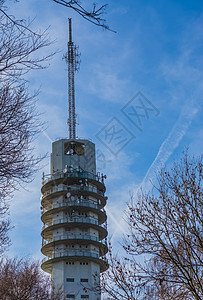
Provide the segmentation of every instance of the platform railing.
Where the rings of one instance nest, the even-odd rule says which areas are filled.
[[[101,191],[96,188],[94,188],[90,186],[83,186],[77,185],[79,186],[69,186],[55,187],[43,193],[41,199],[42,199],[51,194],[58,192],[67,191],[67,192],[76,191],[86,191],[93,192],[100,195],[104,197],[104,192]]]
[[[92,200],[93,201],[89,200],[66,200],[68,201],[63,201],[58,203],[54,203],[52,208],[57,208],[65,206],[76,206],[89,207],[98,209],[98,204]]]
[[[100,206],[95,201],[91,200],[83,200],[79,199],[81,200],[72,200],[62,201],[55,203],[49,205],[48,209],[46,209],[43,207],[41,211],[41,214],[43,214],[48,211],[52,209],[54,209],[62,207],[67,207],[71,206],[80,207],[89,207],[97,209],[101,211],[106,214],[106,212],[104,208],[101,209]]]
[[[96,225],[98,225],[98,220],[90,217],[66,217],[68,218],[64,218],[53,220],[48,224],[45,224],[44,228],[46,228],[50,226],[59,224],[64,223],[88,223]]]
[[[52,221],[52,225],[58,224],[60,223],[64,223],[69,222],[67,223],[76,222],[85,223],[89,223],[93,224],[98,225],[98,220],[90,217],[77,217],[73,216],[73,217],[64,218],[55,220]]]
[[[96,253],[89,251],[82,251],[78,250],[74,251],[70,250],[72,251],[66,251],[56,252],[49,257],[45,257],[42,261],[42,263],[49,260],[50,259],[64,257],[78,257],[76,256],[83,257],[89,257],[96,258],[102,260],[107,263],[108,263],[108,261],[105,256],[100,257],[98,253]]]
[[[65,223],[82,223],[98,225],[106,230],[107,230],[107,226],[106,222],[102,224],[99,225],[98,222],[98,220],[90,217],[67,217],[69,218],[65,218],[54,220],[48,224],[44,224],[42,228],[42,230],[43,230],[49,227],[49,226],[62,224]]]
[[[96,236],[91,235],[87,234],[88,235],[82,234],[66,234],[68,235],[63,234],[65,235],[60,235],[54,236],[51,240],[47,241],[44,239],[43,238],[42,246],[43,246],[52,242],[54,242],[64,240],[69,240],[76,239],[83,240],[87,240],[99,242],[102,244],[106,246],[107,246],[107,241],[105,240],[101,240],[99,241],[99,238]]]
[[[93,179],[93,180],[101,182],[103,184],[104,184],[104,180],[105,176],[101,175],[101,176],[93,174],[94,173],[81,171],[77,171],[73,170],[75,171],[69,171],[59,172],[55,174],[51,175],[45,175],[45,177],[43,179],[42,185],[45,185],[47,182],[55,180],[62,178],[76,178]]]

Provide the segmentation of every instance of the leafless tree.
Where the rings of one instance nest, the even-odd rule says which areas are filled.
[[[49,46],[50,42],[47,37],[46,32],[40,33],[35,33],[30,30],[29,25],[22,21],[14,21],[3,14],[0,17],[0,108],[0,199],[11,193],[18,183],[26,182],[31,178],[40,159],[33,156],[31,144],[33,139],[39,131],[39,115],[36,110],[35,105],[35,98],[37,93],[30,95],[27,84],[23,76],[30,70],[44,68],[43,63],[47,61],[53,54],[37,58],[36,53],[43,48]]]
[[[29,260],[15,259],[8,259],[0,261],[0,299],[5,300],[63,300],[62,293],[59,291],[53,295],[51,292],[51,283],[50,278],[43,273],[42,272],[38,263],[36,262],[30,262]]]
[[[33,96],[29,96],[27,89],[24,84],[16,86],[5,84],[0,89],[0,199],[3,199],[11,193],[16,186],[16,184],[29,181],[37,167],[37,164],[42,158],[35,158],[32,152],[31,143],[39,129],[39,124],[35,106]]]
[[[87,9],[80,3],[83,1],[73,0],[70,1],[66,0],[51,0],[59,4],[72,9],[75,11],[85,19],[96,25],[104,28],[111,31],[116,32],[111,29],[110,29],[108,25],[106,25],[106,21],[104,17],[108,4],[99,5],[99,7],[96,3],[92,3],[91,5],[92,7],[91,9]]]
[[[33,175],[38,168],[38,164],[41,160],[41,157],[35,157],[32,150],[32,142],[39,132],[41,124],[35,104],[36,100],[37,92],[30,94],[28,83],[24,75],[31,70],[44,68],[46,62],[50,59],[53,54],[49,54],[44,56],[37,56],[37,53],[41,51],[44,47],[48,47],[50,43],[46,32],[33,32],[31,29],[31,24],[25,21],[18,20],[8,15],[2,5],[4,1],[0,1],[0,6],[0,255],[9,244],[8,233],[10,226],[10,221],[6,218],[8,214],[8,203],[6,200],[19,185],[23,183],[28,182],[33,178]]]
[[[15,81],[21,79],[21,80],[25,79],[21,76],[29,71],[35,69],[41,69],[47,66],[43,64],[52,57],[53,53],[44,56],[36,57],[37,54],[42,48],[47,47],[51,44],[46,31],[42,32],[34,32],[30,29],[31,23],[21,20],[16,20],[4,12],[1,13],[2,10],[0,10],[0,76],[1,82],[5,83],[5,81]]]
[[[152,193],[146,194],[142,191],[137,198],[132,200],[126,213],[126,218],[129,226],[130,232],[124,241],[123,247],[127,256],[121,259],[117,256],[113,255],[110,248],[110,269],[103,275],[102,288],[115,299],[203,299],[203,191],[202,186],[203,172],[202,157],[196,158],[190,157],[186,152],[183,157],[174,164],[171,170],[163,169],[158,176],[158,182],[156,190]]]

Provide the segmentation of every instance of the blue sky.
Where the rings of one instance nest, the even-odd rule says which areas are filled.
[[[67,39],[67,19],[71,17],[73,24],[73,40],[80,48],[82,62],[79,72],[76,76],[76,109],[79,121],[78,136],[82,138],[89,138],[94,141],[98,150],[98,169],[106,174],[107,194],[109,198],[107,208],[108,215],[109,235],[116,246],[126,228],[123,218],[123,212],[130,197],[141,186],[145,189],[150,189],[149,180],[154,180],[154,174],[165,164],[169,165],[188,145],[191,153],[201,154],[203,133],[202,124],[203,67],[202,51],[203,47],[203,1],[124,1],[118,0],[106,1],[109,5],[106,16],[108,25],[118,33],[103,30],[89,23],[72,11],[56,4],[50,0],[22,0],[11,5],[9,12],[19,18],[34,18],[33,29],[48,29],[51,39],[55,41],[46,52],[59,51],[50,62],[49,68],[41,71],[34,71],[28,75],[31,90],[40,88],[41,92],[38,98],[38,110],[43,113],[42,119],[47,122],[47,131],[41,133],[35,143],[35,153],[42,154],[51,152],[51,142],[60,137],[67,137],[67,68],[62,58],[66,51]],[[15,228],[11,231],[12,246],[7,254],[38,258],[42,257],[40,253],[41,242],[40,233],[42,225],[40,218],[40,192],[42,170],[49,174],[49,158],[43,162],[44,167],[37,175],[33,183],[16,192],[12,200],[10,217]],[[122,108],[140,102],[136,96],[140,91],[144,96],[143,101],[148,101],[149,115],[141,118],[141,130],[124,115]],[[107,148],[103,133],[111,121],[124,128],[124,138],[134,137],[127,145]]]

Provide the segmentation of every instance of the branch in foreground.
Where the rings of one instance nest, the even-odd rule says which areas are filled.
[[[107,22],[106,21],[103,17],[104,14],[108,5],[106,4],[102,5],[98,7],[97,6],[94,2],[91,10],[90,11],[86,10],[83,6],[81,6],[79,1],[75,0],[68,1],[64,0],[52,0],[55,2],[59,4],[72,9],[75,11],[85,19],[90,22],[105,29],[113,32],[115,33],[117,32],[109,28],[109,26],[105,24]]]

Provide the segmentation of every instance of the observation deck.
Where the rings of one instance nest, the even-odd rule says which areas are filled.
[[[104,177],[96,175],[90,172],[81,171],[80,169],[73,170],[59,172],[50,176],[44,176],[41,190],[42,194],[41,199],[41,218],[43,225],[41,234],[42,238],[42,245],[41,252],[46,256],[42,263],[42,269],[47,272],[51,273],[53,264],[60,261],[66,261],[67,264],[70,261],[89,261],[96,262],[100,267],[100,272],[104,271],[109,267],[105,255],[108,251],[107,243],[106,239],[107,235],[107,226],[106,222],[107,218],[104,207],[108,198],[105,196],[106,188],[104,184]]]

